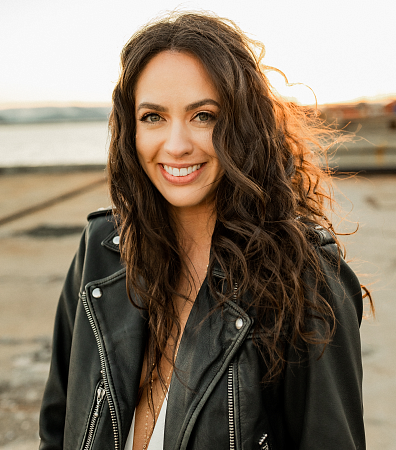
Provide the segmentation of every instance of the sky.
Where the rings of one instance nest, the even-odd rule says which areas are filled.
[[[304,104],[315,103],[314,91],[319,104],[353,101],[362,97],[377,98],[396,95],[396,27],[394,23],[396,15],[396,2],[391,0],[255,0],[202,0],[198,2],[165,0],[138,1],[134,0],[2,0],[0,11],[0,107],[27,104],[101,102],[109,103],[119,72],[119,56],[123,46],[137,29],[166,10],[208,10],[233,20],[252,38],[262,41],[266,47],[265,65],[276,67],[285,73],[290,83],[302,83],[288,88],[280,76],[271,76],[271,81],[282,95],[292,97]]]

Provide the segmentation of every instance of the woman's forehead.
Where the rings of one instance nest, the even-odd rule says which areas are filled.
[[[190,54],[180,52],[164,51],[152,58],[145,67],[140,75],[136,84],[135,95],[135,100],[137,105],[144,103],[155,103],[161,105],[171,103],[182,103],[186,105],[193,104],[204,99],[211,99],[219,104],[220,101],[218,93],[208,73],[203,65],[198,58]]]

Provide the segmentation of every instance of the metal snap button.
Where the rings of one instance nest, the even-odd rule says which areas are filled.
[[[242,318],[238,318],[235,323],[235,326],[237,330],[240,330],[241,329],[243,325],[243,321]]]
[[[92,296],[95,298],[100,298],[102,295],[102,290],[99,288],[94,288],[92,292]]]
[[[113,244],[118,245],[119,245],[120,238],[118,235],[112,238],[114,239],[112,240]]]

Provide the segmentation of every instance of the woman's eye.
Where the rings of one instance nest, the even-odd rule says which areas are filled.
[[[215,116],[212,114],[208,112],[201,112],[197,114],[194,119],[196,119],[200,122],[209,122],[215,119]]]
[[[143,116],[140,120],[143,122],[148,122],[153,123],[158,122],[162,119],[161,118],[158,114],[152,113],[151,113]]]

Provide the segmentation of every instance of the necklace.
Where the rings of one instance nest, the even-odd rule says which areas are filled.
[[[173,365],[171,365],[169,372],[165,380],[165,387],[160,382],[161,390],[161,395],[158,400],[158,403],[156,407],[154,407],[154,399],[153,402],[153,406],[154,412],[153,416],[152,425],[149,431],[149,423],[150,407],[149,402],[147,407],[145,425],[145,436],[143,446],[143,450],[147,450],[148,444],[151,437],[154,431],[155,425],[159,415],[162,406],[170,386],[170,380],[173,370]],[[153,398],[153,383],[154,385],[153,373],[151,373],[149,389],[149,398]],[[177,354],[181,339],[181,335],[176,346],[175,355],[175,360]],[[182,314],[186,305],[187,301],[183,305],[180,315]]]
[[[161,397],[159,397],[157,406],[154,410],[153,420],[152,423],[152,427],[150,427],[150,432],[148,426],[149,420],[150,410],[149,403],[146,412],[145,431],[145,435],[143,447],[143,450],[147,450],[148,442],[152,435],[154,431],[156,420],[158,417],[166,395],[169,389],[170,383],[170,378],[173,371],[173,366],[171,366],[170,370],[166,378],[164,387],[160,382],[162,392]],[[151,374],[149,391],[150,389],[150,397],[152,398],[154,380],[153,379],[153,375]]]

